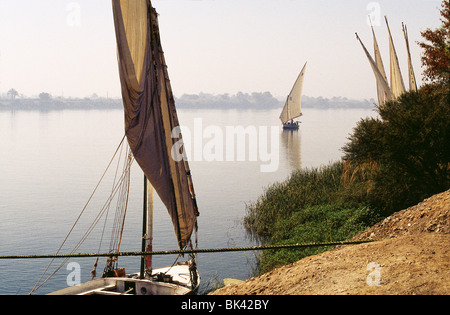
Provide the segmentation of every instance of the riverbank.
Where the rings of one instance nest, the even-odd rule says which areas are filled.
[[[353,239],[383,239],[368,244],[340,246],[321,254],[304,258],[292,264],[281,267],[258,277],[252,278],[238,285],[231,284],[210,294],[217,295],[259,295],[350,294],[450,294],[450,219],[450,190],[433,196],[414,206],[396,213],[358,234]]]
[[[273,96],[268,92],[262,92],[245,93],[239,92],[235,95],[225,94],[221,94],[215,95],[206,93],[194,94],[184,94],[179,97],[175,97],[175,101],[178,109],[227,109],[250,110],[259,110],[282,109],[285,99],[280,100]],[[29,98],[24,97],[13,99],[0,99],[0,110],[39,110],[46,111],[50,110],[79,109],[123,109],[122,98],[105,98],[96,96],[81,98],[75,98],[53,97],[47,93],[41,93],[41,97]],[[344,97],[337,97],[329,98],[304,96],[302,105],[305,109],[309,108],[322,109],[352,109],[356,108],[369,109],[373,108],[375,100],[360,100],[348,99]]]

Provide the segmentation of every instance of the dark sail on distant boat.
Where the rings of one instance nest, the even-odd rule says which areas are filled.
[[[136,160],[166,207],[171,217],[180,248],[184,248],[188,243],[192,233],[196,227],[197,215],[194,192],[188,162],[183,159],[176,161],[171,156],[172,145],[179,139],[172,139],[172,132],[179,124],[164,56],[160,41],[157,14],[149,0],[113,0],[113,9],[118,51],[119,70],[122,88],[123,103],[125,112],[125,131],[131,149]]]

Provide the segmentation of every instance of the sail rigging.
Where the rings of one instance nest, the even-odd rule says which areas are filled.
[[[306,63],[301,71],[288,96],[285,104],[280,116],[280,119],[284,125],[287,122],[296,118],[302,116],[302,110],[301,105],[302,95],[304,76],[306,68]]]
[[[176,139],[172,139],[172,129],[178,130],[179,124],[159,34],[157,15],[149,0],[112,0],[113,14],[117,43],[117,51],[125,119],[125,134],[111,161],[82,211],[58,250],[57,255],[61,250],[77,224],[115,158],[128,141],[125,158],[120,154],[111,194],[93,222],[71,253],[76,251],[105,214],[105,222],[99,247],[100,251],[111,202],[117,194],[117,205],[111,239],[108,259],[101,279],[95,280],[99,256],[91,272],[93,281],[53,292],[53,294],[108,295],[134,294],[141,295],[156,295],[191,294],[198,289],[200,278],[196,268],[195,255],[190,254],[187,262],[176,262],[170,266],[152,269],[151,255],[142,256],[141,272],[126,275],[124,268],[118,268],[117,260],[120,249],[128,203],[130,182],[130,167],[135,159],[138,163],[145,175],[144,207],[142,251],[152,252],[153,226],[152,202],[154,189],[167,209],[172,221],[180,250],[193,247],[191,240],[192,233],[197,231],[197,220],[198,212],[189,163],[184,158],[179,161],[172,158],[172,148],[175,141],[180,142],[181,135]],[[53,262],[53,258],[33,289],[32,294],[46,282],[64,265],[65,261],[43,281],[42,280]],[[124,163],[121,177],[118,171],[122,159]]]
[[[152,6],[150,0],[112,0],[118,52],[119,71],[122,89],[123,104],[125,112],[125,132],[131,149],[136,160],[156,192],[166,207],[172,220],[180,249],[186,247],[194,230],[196,230],[198,212],[196,205],[189,165],[186,160],[176,161],[171,158],[171,150],[176,139],[172,139],[172,130],[180,125],[179,124],[159,34],[158,20],[156,11]]]

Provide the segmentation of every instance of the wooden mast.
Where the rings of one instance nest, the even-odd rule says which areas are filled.
[[[145,175],[144,176],[144,184],[143,205],[143,226],[142,239],[142,243],[141,250],[144,252],[146,248],[147,228],[147,205],[146,207],[147,201],[147,193],[146,195],[147,187],[147,179]],[[140,275],[140,279],[144,279],[145,277],[145,260],[146,260],[145,256],[142,256],[141,259]]]
[[[153,235],[153,188],[149,182],[146,176],[144,176],[144,186],[143,209],[143,219],[142,248],[141,246],[142,252],[148,251],[148,252],[152,251]],[[150,255],[148,256],[142,256],[141,261],[140,278],[144,279],[146,275],[150,276],[152,272],[152,256]]]

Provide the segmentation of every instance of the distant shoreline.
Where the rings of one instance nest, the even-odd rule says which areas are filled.
[[[274,97],[268,92],[250,94],[240,92],[234,95],[225,94],[217,95],[203,93],[197,94],[185,94],[175,100],[178,109],[219,109],[223,110],[230,109],[257,110],[262,110],[281,109],[285,103]],[[87,98],[79,99],[53,98],[49,99],[31,98],[21,98],[13,100],[5,99],[0,99],[0,111],[5,110],[36,110],[43,111],[75,109],[85,110],[92,109],[96,110],[111,109],[122,109],[122,100],[110,98]],[[330,109],[343,109],[360,108],[367,109],[374,108],[375,100],[355,100],[339,97],[328,98],[303,96],[302,104],[303,108]]]

